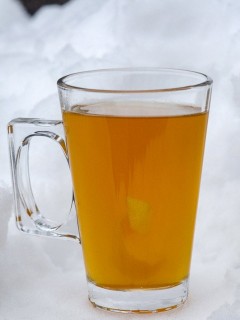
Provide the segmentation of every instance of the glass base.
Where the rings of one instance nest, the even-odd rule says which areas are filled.
[[[154,289],[149,289],[115,290],[99,287],[92,283],[88,281],[89,300],[95,307],[115,312],[130,313],[153,313],[167,311],[179,307],[186,301],[188,294],[188,278],[180,283],[174,286],[170,287],[165,287]]]

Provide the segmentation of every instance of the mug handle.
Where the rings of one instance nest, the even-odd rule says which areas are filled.
[[[64,138],[64,133],[62,121],[56,120],[44,120],[33,118],[17,118],[9,122],[8,127],[9,146],[11,167],[14,196],[16,222],[18,229],[29,234],[64,238],[76,240],[80,242],[80,238],[77,225],[77,221],[75,212],[74,197],[73,195],[69,212],[66,221],[61,223],[57,223],[47,218],[41,213],[35,200],[33,194],[29,172],[29,149],[32,139],[39,137],[49,138],[58,144],[63,152],[68,163],[68,157],[66,145]]]

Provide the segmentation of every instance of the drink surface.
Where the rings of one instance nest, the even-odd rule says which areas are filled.
[[[203,154],[208,114],[196,107],[153,103],[109,103],[84,107],[76,106],[70,111],[64,111],[63,116],[73,182],[85,264],[89,280],[100,286],[113,289],[156,288],[177,284],[188,276],[190,264],[192,244],[200,181]]]

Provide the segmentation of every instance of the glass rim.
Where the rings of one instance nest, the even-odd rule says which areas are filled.
[[[126,94],[135,93],[153,93],[170,92],[188,90],[201,87],[208,86],[212,85],[213,81],[210,77],[203,73],[197,71],[193,71],[185,69],[170,68],[152,67],[131,67],[127,68],[111,68],[90,70],[77,72],[66,75],[60,78],[57,82],[57,86],[62,89],[67,90],[75,90],[87,92],[98,93],[122,93],[120,94],[128,93]],[[141,73],[146,72],[144,73],[151,72],[173,72],[191,75],[194,76],[194,75],[202,78],[202,80],[195,84],[191,84],[183,86],[174,86],[167,88],[146,89],[136,90],[118,90],[93,88],[73,85],[66,82],[69,79],[77,76],[81,76],[94,74],[109,73],[113,73],[115,72],[119,73],[122,72],[126,72],[132,73],[137,72]]]

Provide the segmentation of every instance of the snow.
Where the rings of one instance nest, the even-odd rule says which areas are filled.
[[[65,5],[44,7],[32,18],[28,17],[17,0],[0,0],[0,142],[1,146],[0,159],[0,209],[0,320],[44,319],[53,320],[73,319],[125,319],[126,315],[112,314],[94,309],[87,300],[87,291],[81,252],[78,244],[73,242],[27,236],[16,229],[13,212],[11,179],[6,128],[7,122],[16,117],[35,117],[59,119],[60,115],[56,84],[58,78],[69,73],[84,70],[109,67],[144,66],[174,67],[199,71],[213,77],[214,83],[200,198],[191,272],[189,300],[182,309],[159,315],[142,315],[141,318],[159,319],[240,320],[240,164],[240,90],[240,22],[239,18],[240,2],[232,0],[170,0],[166,1],[148,0],[120,1],[108,0],[70,1]],[[137,315],[128,315],[127,319],[140,319]],[[57,200],[57,196],[50,195],[49,201]],[[49,187],[49,193],[53,193],[54,187]],[[49,179],[55,180],[50,174]]]

